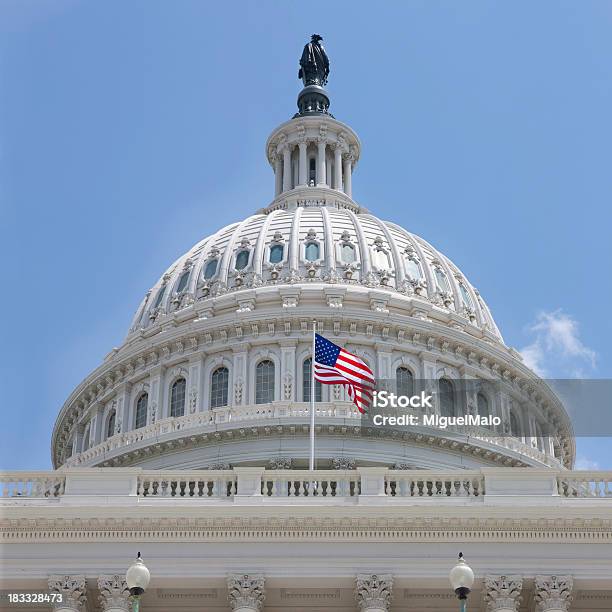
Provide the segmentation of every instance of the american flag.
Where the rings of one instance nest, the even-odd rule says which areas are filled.
[[[370,404],[375,381],[372,371],[363,360],[333,343],[317,333],[315,339],[314,378],[324,384],[342,384],[350,397],[361,413],[365,413]]]

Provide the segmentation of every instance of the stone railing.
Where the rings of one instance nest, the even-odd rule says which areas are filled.
[[[265,422],[292,423],[298,421],[309,422],[310,407],[308,403],[298,402],[275,402],[267,404],[227,407],[186,415],[182,417],[164,419],[142,428],[117,434],[98,444],[66,460],[64,467],[92,466],[135,446],[141,446],[179,437],[184,433],[192,434],[213,432],[251,425],[256,426]],[[516,438],[500,435],[486,429],[473,427],[450,427],[445,430],[429,427],[421,427],[417,430],[424,435],[435,435],[439,437],[465,436],[474,440],[488,444],[499,449],[505,449],[553,468],[562,467],[556,459],[527,444]],[[347,420],[359,428],[361,424],[361,417],[355,406],[348,402],[316,403],[316,413],[315,418],[318,424],[330,423],[334,420]]]
[[[64,495],[66,476],[59,472],[5,472],[0,474],[0,488],[3,498],[12,497],[37,498],[56,498]]]
[[[155,503],[159,500],[190,500],[234,502],[256,498],[262,503],[282,500],[308,503],[326,500],[357,503],[373,501],[410,504],[431,501],[443,503],[477,503],[493,498],[519,498],[526,503],[531,499],[553,498],[561,502],[570,502],[574,500],[612,501],[612,471],[589,472],[531,468],[482,468],[478,470],[392,470],[382,467],[360,467],[354,470],[267,470],[256,466],[223,470],[143,470],[139,468],[83,468],[46,472],[0,472],[0,490],[4,504],[27,503],[32,500],[73,503],[81,499],[125,497],[139,503]]]

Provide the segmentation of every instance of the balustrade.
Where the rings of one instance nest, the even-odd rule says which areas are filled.
[[[100,495],[109,494],[109,481],[116,483],[117,494],[132,495],[145,499],[188,499],[233,500],[234,496],[262,496],[266,498],[287,498],[304,499],[378,497],[393,499],[406,499],[408,503],[424,500],[482,500],[488,496],[504,495],[517,496],[541,495],[563,500],[607,500],[612,498],[612,471],[570,471],[554,469],[506,468],[485,468],[478,470],[392,470],[384,468],[358,468],[354,470],[267,470],[263,468],[237,468],[233,469],[183,470],[143,470],[139,468],[113,468],[113,477],[109,479],[109,470],[94,468],[65,469],[54,472],[0,472],[0,491],[2,499],[54,499],[75,495],[96,495],[96,482],[100,482]],[[239,485],[241,474],[245,478],[241,492]]]

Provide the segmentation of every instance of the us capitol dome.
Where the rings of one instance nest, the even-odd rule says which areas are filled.
[[[272,131],[264,150],[274,174],[274,198],[246,219],[238,220],[204,238],[169,266],[146,294],[134,316],[125,340],[74,390],[61,409],[52,434],[52,459],[55,467],[134,466],[145,468],[218,469],[252,466],[306,468],[308,461],[312,322],[320,333],[368,362],[378,380],[395,381],[398,391],[417,391],[433,380],[441,392],[434,411],[449,415],[466,413],[496,415],[521,435],[510,435],[500,427],[443,430],[424,427],[388,435],[360,426],[361,416],[340,386],[315,386],[318,468],[393,467],[400,469],[476,468],[490,466],[573,467],[575,451],[570,420],[555,394],[523,364],[518,352],[507,346],[482,295],[451,260],[425,240],[391,221],[381,220],[352,197],[352,182],[363,145],[353,130],[330,114],[325,75],[317,82],[307,81],[298,99],[298,113]],[[457,382],[468,380],[494,382],[494,392],[468,390]]]

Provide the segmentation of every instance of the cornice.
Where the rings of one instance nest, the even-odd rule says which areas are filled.
[[[151,539],[170,542],[190,541],[255,542],[289,541],[294,542],[322,541],[343,542],[435,542],[535,543],[581,543],[610,545],[612,541],[612,519],[599,519],[588,521],[580,518],[530,519],[511,516],[488,518],[457,516],[415,518],[397,517],[362,518],[349,515],[330,517],[299,512],[292,508],[292,516],[251,516],[262,511],[249,508],[250,516],[230,517],[224,508],[224,516],[207,518],[178,514],[185,509],[173,507],[173,518],[144,516],[120,518],[45,518],[39,517],[15,519],[4,518],[0,523],[0,540],[4,543],[135,541]]]

